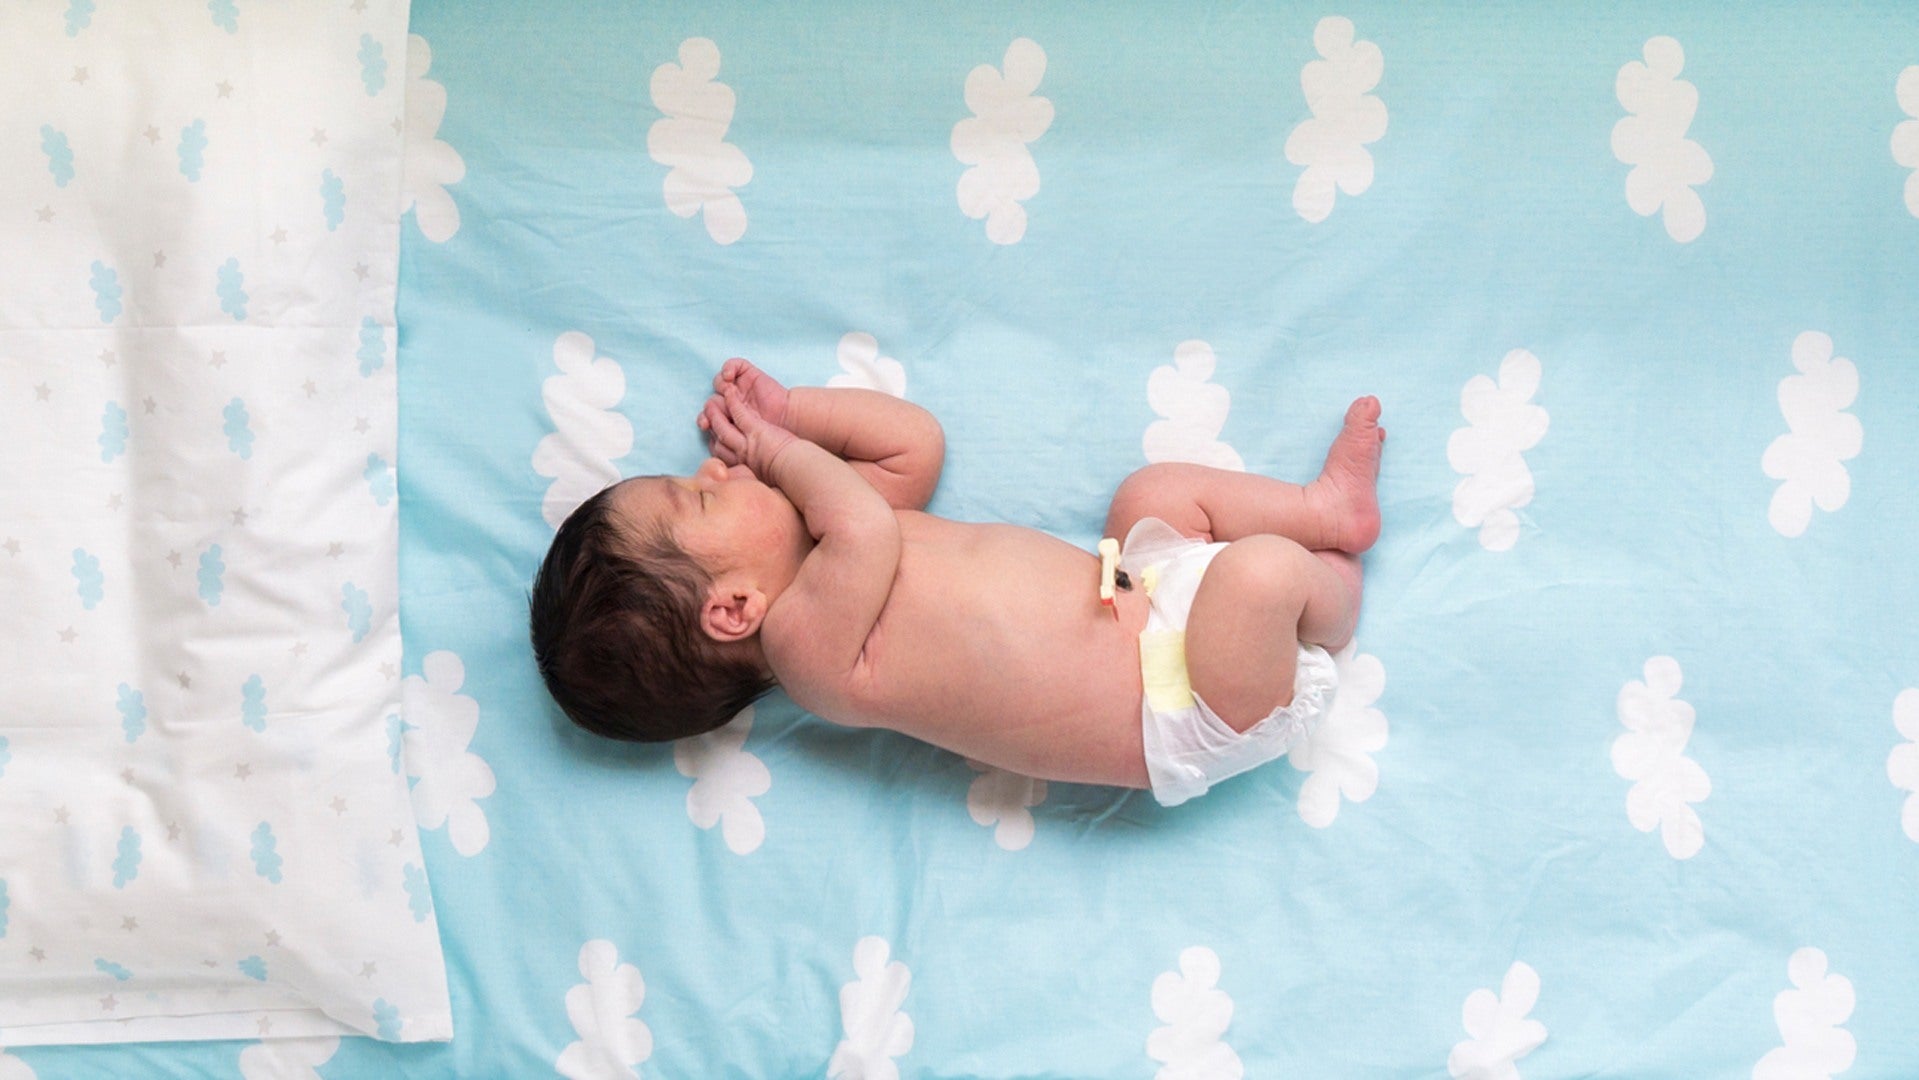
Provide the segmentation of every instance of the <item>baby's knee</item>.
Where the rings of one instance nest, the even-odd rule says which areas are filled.
[[[1207,522],[1195,499],[1191,472],[1195,466],[1178,463],[1153,463],[1134,471],[1123,480],[1116,491],[1109,509],[1106,535],[1121,539],[1132,524],[1145,517],[1160,518],[1185,535],[1210,539]]]
[[[1155,503],[1162,500],[1165,491],[1171,479],[1168,464],[1150,464],[1131,473],[1119,484],[1111,503],[1113,512],[1117,514],[1123,510],[1145,512]]]
[[[1298,606],[1303,604],[1315,560],[1311,552],[1292,540],[1272,534],[1258,534],[1233,541],[1221,550],[1207,569],[1206,577],[1216,589],[1224,589],[1242,603],[1257,606]]]

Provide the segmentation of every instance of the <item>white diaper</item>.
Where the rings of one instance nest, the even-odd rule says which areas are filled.
[[[1185,628],[1190,608],[1206,568],[1226,543],[1207,543],[1183,536],[1160,519],[1148,517],[1136,523],[1126,537],[1119,564],[1135,588],[1148,593],[1151,613],[1139,639],[1144,690],[1142,712],[1145,760],[1154,796],[1161,805],[1173,806],[1206,792],[1213,784],[1280,757],[1311,730],[1330,707],[1337,685],[1337,670],[1325,648],[1301,643],[1292,702],[1277,709],[1243,733],[1234,732],[1192,689],[1186,669]]]

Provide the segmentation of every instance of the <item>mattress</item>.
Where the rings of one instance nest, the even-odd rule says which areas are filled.
[[[758,9],[738,6],[414,2],[409,23],[396,364],[402,772],[433,762],[411,791],[452,1007],[450,1042],[284,1040],[11,1051],[0,1075],[493,1076],[1035,1077],[1898,1077],[1919,1073],[1919,627],[1913,549],[1919,454],[1919,37],[1899,7],[1667,8],[1189,6]],[[1289,755],[1170,809],[1141,792],[1022,778],[887,732],[838,727],[773,692],[714,733],[665,746],[618,745],[575,730],[545,694],[527,644],[527,589],[563,515],[618,476],[691,473],[706,455],[694,418],[721,362],[742,355],[792,385],[863,385],[907,397],[941,418],[948,456],[932,513],[1036,527],[1092,551],[1115,486],[1150,461],[1186,461],[1307,481],[1355,396],[1383,400],[1382,537],[1365,558],[1365,602],[1331,714]],[[0,200],[18,217],[52,197]]]

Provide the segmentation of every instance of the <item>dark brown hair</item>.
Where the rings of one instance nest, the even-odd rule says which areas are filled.
[[[531,641],[538,669],[552,697],[571,720],[591,733],[629,741],[663,741],[701,734],[723,725],[774,685],[751,661],[723,658],[699,625],[700,611],[712,579],[663,527],[641,531],[625,527],[612,513],[613,485],[584,501],[560,526],[538,572],[529,597]]]

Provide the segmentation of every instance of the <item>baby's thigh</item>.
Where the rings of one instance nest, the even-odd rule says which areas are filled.
[[[1188,677],[1195,693],[1232,729],[1242,732],[1292,700],[1298,660],[1298,626],[1308,595],[1312,554],[1293,541],[1270,535],[1255,535],[1231,543],[1215,556],[1201,581],[1189,613],[1185,637]]]
[[[1103,536],[1124,539],[1136,521],[1146,517],[1159,518],[1185,536],[1211,541],[1210,522],[1198,499],[1198,493],[1208,471],[1205,467],[1181,463],[1154,463],[1134,471],[1119,486],[1110,505]]]

